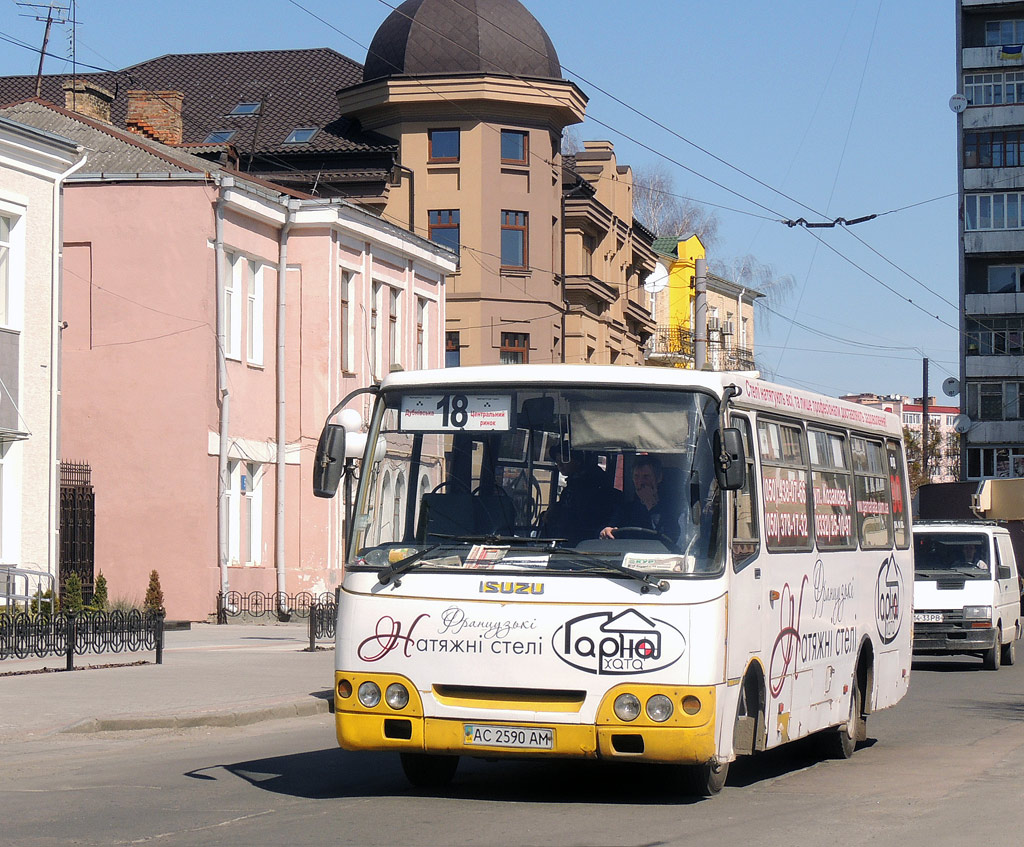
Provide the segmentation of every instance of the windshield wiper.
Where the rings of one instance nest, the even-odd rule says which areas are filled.
[[[608,571],[626,576],[642,583],[641,593],[646,594],[653,588],[663,593],[668,591],[671,586],[669,581],[656,578],[650,574],[637,571],[621,564],[617,564],[597,557],[605,557],[607,553],[595,552],[584,552],[569,548],[554,547],[550,552],[570,554],[574,557],[569,559],[567,563],[584,567],[588,569]]]
[[[396,588],[402,583],[397,577],[422,563],[426,556],[438,549],[441,545],[435,544],[385,567],[378,575],[378,582],[382,585],[386,585],[393,580]]]

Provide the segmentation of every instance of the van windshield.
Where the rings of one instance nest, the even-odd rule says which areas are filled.
[[[607,574],[617,568],[677,575],[718,573],[723,567],[724,521],[712,447],[718,427],[718,399],[693,390],[521,387],[487,385],[390,390],[378,400],[373,457],[363,460],[349,567],[383,569],[407,559],[418,571],[468,569],[532,571],[538,569]]]
[[[942,532],[914,532],[915,574],[920,577],[935,578],[950,574],[969,579],[989,579],[991,558],[987,535],[981,534]]]

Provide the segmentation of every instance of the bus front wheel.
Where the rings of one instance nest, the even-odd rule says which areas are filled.
[[[710,797],[718,794],[724,786],[728,775],[729,763],[715,760],[699,765],[684,766],[684,773],[685,787],[688,793],[700,797]]]
[[[403,771],[406,777],[412,785],[418,788],[431,789],[443,788],[451,782],[456,772],[459,761],[459,756],[447,756],[417,753],[400,753],[400,759]]]

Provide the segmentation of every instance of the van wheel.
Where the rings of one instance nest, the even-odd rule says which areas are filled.
[[[446,756],[416,753],[401,753],[400,757],[402,768],[408,781],[417,788],[430,789],[444,788],[453,780],[459,761],[459,756]]]
[[[992,647],[984,652],[983,657],[983,662],[985,670],[1000,670],[1002,654],[1001,635],[1001,630],[997,629],[995,635],[995,641]]]
[[[866,718],[862,715],[860,686],[854,682],[850,700],[850,713],[847,721],[842,725],[826,731],[823,736],[823,745],[825,754],[830,758],[839,759],[848,759],[853,755],[858,739],[866,738]]]
[[[724,786],[728,775],[729,763],[714,760],[703,764],[691,766],[684,766],[684,789],[691,795],[701,797],[710,797],[718,794]]]
[[[1001,663],[1007,666],[1011,666],[1015,664],[1015,646],[1017,634],[1015,630],[1014,634],[1014,638],[1006,644],[1002,645],[1001,658]]]

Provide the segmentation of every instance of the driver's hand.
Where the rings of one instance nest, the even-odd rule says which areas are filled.
[[[609,526],[602,529],[599,534],[599,537],[605,539],[615,539],[614,530],[618,528]]]

